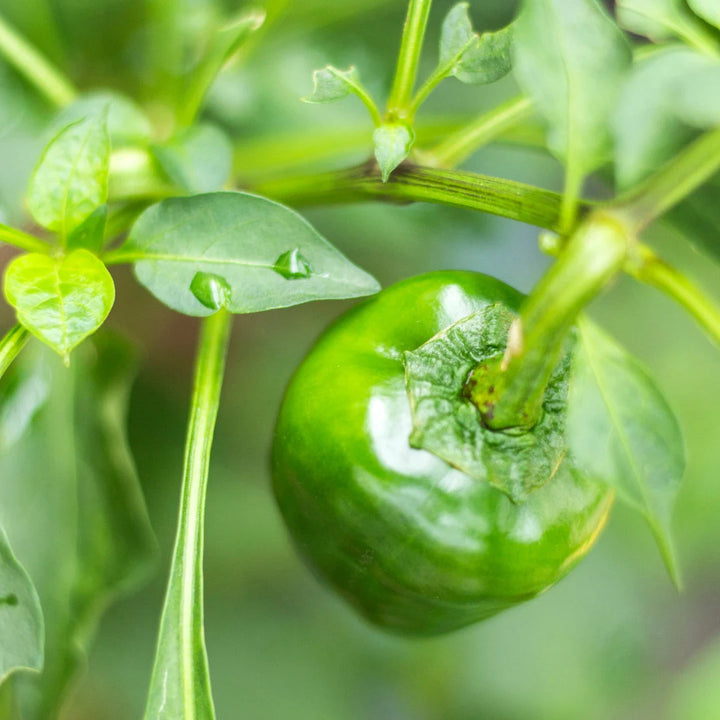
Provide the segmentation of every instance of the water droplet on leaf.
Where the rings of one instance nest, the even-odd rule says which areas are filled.
[[[313,269],[309,261],[303,256],[297,247],[280,255],[275,262],[273,269],[288,280],[301,279],[310,277],[313,273]]]
[[[196,273],[191,282],[190,289],[193,294],[201,304],[210,309],[215,310],[219,310],[228,306],[232,297],[232,291],[230,286],[224,278],[215,274],[200,271]]]

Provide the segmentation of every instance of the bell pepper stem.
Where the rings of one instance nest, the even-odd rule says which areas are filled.
[[[68,78],[0,16],[0,55],[12,65],[32,84],[41,92],[46,99],[58,108],[62,108],[75,100],[78,94],[76,89]]]
[[[23,349],[29,338],[29,332],[21,325],[17,323],[0,341],[0,380],[12,363]]]
[[[387,106],[387,119],[391,121],[406,119],[411,101],[417,73],[432,0],[410,0],[407,14],[393,83]]]
[[[543,277],[528,297],[511,329],[505,354],[498,368],[481,382],[472,383],[471,399],[481,411],[485,424],[494,430],[529,429],[537,422],[546,388],[554,369],[561,357],[567,335],[579,313],[606,285],[611,278],[621,269],[627,253],[628,241],[625,231],[613,218],[595,213],[569,238],[557,261]],[[492,402],[488,398],[488,389],[492,390]]]
[[[192,707],[198,695],[203,695],[210,702],[210,685],[203,626],[203,581],[204,515],[210,455],[219,404],[232,316],[222,308],[204,321],[200,337],[186,444],[179,520],[165,602],[160,627],[158,645],[151,682],[149,699],[162,696],[166,683],[180,684],[173,692],[182,696],[188,713],[182,717],[193,717]],[[179,648],[179,657],[166,658],[167,646]],[[149,703],[145,718],[154,718],[154,706]]]
[[[692,281],[675,268],[660,258],[647,246],[639,245],[626,265],[625,271],[639,281],[659,290],[680,304],[698,323],[705,331],[713,342],[720,347],[720,306]]]

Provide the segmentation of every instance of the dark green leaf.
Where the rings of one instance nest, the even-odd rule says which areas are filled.
[[[700,17],[720,30],[720,3],[716,0],[687,0],[688,4],[693,11]]]
[[[387,182],[393,170],[405,160],[410,152],[414,143],[414,133],[410,127],[401,123],[383,125],[374,131],[373,138],[375,149],[375,157],[381,170],[383,182]]]
[[[569,354],[557,367],[547,389],[541,419],[531,431],[516,435],[488,430],[480,420],[478,409],[465,394],[469,374],[478,367],[491,366],[501,361],[511,324],[514,316],[499,303],[459,321],[431,339],[415,351],[405,353],[406,383],[411,406],[413,424],[410,445],[427,450],[476,480],[488,482],[506,494],[515,502],[522,502],[531,492],[547,483],[556,473],[564,457],[564,425],[566,406]]]
[[[684,446],[679,425],[666,401],[642,365],[609,337],[587,321],[580,323],[580,340],[576,352],[570,386],[567,437],[572,459],[582,471],[614,488],[622,500],[638,510],[645,516],[657,540],[671,576],[679,584],[679,579],[671,533],[672,511],[685,468]]]
[[[474,31],[468,12],[470,3],[462,2],[454,6],[449,12],[443,24],[441,33],[439,65],[445,75],[453,75],[464,83],[477,84],[494,82],[508,73],[512,68],[511,52],[514,30],[512,25],[495,32],[489,32],[479,35]]]
[[[62,241],[95,210],[106,202],[110,153],[110,144],[106,124],[108,112],[104,111],[65,127],[47,146],[31,179],[28,195],[28,205],[33,216],[39,224],[58,233]]]
[[[213,125],[203,124],[186,131],[166,143],[153,146],[153,152],[162,169],[176,186],[190,193],[201,193],[222,189],[229,180],[232,167],[233,147],[226,134]]]
[[[16,553],[36,585],[45,617],[46,635],[45,667],[40,676],[17,676],[16,683],[24,720],[47,720],[55,717],[70,682],[76,676],[93,635],[99,614],[118,593],[125,592],[146,577],[155,559],[155,544],[125,435],[127,400],[136,364],[136,354],[121,340],[99,335],[78,350],[71,370],[64,368],[57,358],[37,344],[17,362],[2,407],[15,406],[15,415],[22,414],[24,430],[10,442],[0,443],[0,516]]]
[[[60,258],[36,253],[25,254],[14,259],[7,268],[4,279],[4,290],[7,301],[17,310],[18,321],[37,337],[67,359],[71,350],[101,326],[113,305],[115,294],[113,280],[103,263],[94,254],[79,248]]]
[[[42,612],[36,590],[27,574],[14,555],[3,530],[0,527],[0,684],[11,674],[20,670],[28,670],[41,671],[43,662],[43,621]]]
[[[374,293],[379,289],[375,280],[351,263],[312,228],[303,218],[284,206],[257,196],[235,192],[223,192],[166,200],[148,209],[135,224],[125,245],[117,253],[113,261],[134,262],[137,277],[156,297],[175,310],[191,315],[206,316],[215,311],[201,302],[191,288],[198,272],[210,274],[225,281],[231,293],[227,308],[233,313],[246,313],[288,306],[313,300],[356,297]],[[284,253],[298,250],[313,269],[307,277],[287,278],[281,259]]]
[[[67,241],[67,246],[68,250],[85,249],[93,253],[98,254],[101,250],[103,246],[108,213],[108,209],[107,205],[102,205],[92,213],[77,227],[69,234]]]
[[[635,66],[623,90],[614,119],[615,147],[615,163],[617,183],[622,188],[632,187],[672,157],[692,136],[691,130],[682,124],[677,117],[675,103],[687,77],[714,64],[711,60],[690,49],[679,46],[660,49]]]
[[[359,84],[359,76],[355,67],[353,66],[344,71],[329,65],[322,69],[314,71],[313,76],[314,87],[311,95],[303,98],[302,101],[308,103],[327,103],[342,99],[354,92],[354,88]]]
[[[127,145],[145,144],[152,136],[152,126],[143,111],[133,100],[126,96],[111,90],[99,90],[84,94],[57,115],[51,126],[56,132],[70,124],[91,116],[97,116],[107,109],[107,131],[113,147],[117,148]]]
[[[609,129],[609,119],[615,108],[619,91],[631,61],[630,47],[624,35],[594,0],[525,0],[521,14],[516,22],[515,51],[515,70],[519,84],[534,101],[537,108],[549,125],[548,144],[551,151],[574,168],[578,176],[583,176],[610,158],[612,145]]]

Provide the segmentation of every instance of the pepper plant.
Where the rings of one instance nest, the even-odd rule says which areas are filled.
[[[713,2],[620,0],[613,15],[596,0],[523,0],[510,24],[493,30],[473,26],[473,3],[459,2],[440,17],[439,48],[424,46],[432,1],[410,0],[387,97],[373,97],[361,66],[316,69],[306,104],[361,101],[370,115],[365,132],[322,151],[326,157],[361,150],[364,162],[319,173],[292,165],[292,151],[254,178],[244,170],[242,150],[263,139],[233,137],[206,114],[207,98],[221,86],[227,65],[247,60],[282,14],[282,2],[228,16],[213,12],[195,35],[180,20],[179,3],[147,2],[154,20],[144,55],[149,93],[127,94],[119,88],[83,90],[0,16],[0,56],[57,111],[25,195],[26,221],[0,225],[0,240],[18,250],[4,269],[2,292],[18,318],[0,342],[0,677],[7,716],[40,720],[58,716],[102,609],[116,593],[137,586],[151,568],[156,546],[125,436],[127,396],[136,359],[129,344],[101,328],[115,303],[114,267],[131,264],[137,281],[171,311],[202,319],[188,421],[178,523],[145,713],[145,719],[214,719],[203,619],[203,549],[207,482],[233,316],[315,301],[371,296],[324,335],[291,382],[275,435],[272,474],[278,504],[299,551],[324,579],[371,620],[392,630],[420,634],[447,632],[530,599],[557,582],[592,548],[616,497],[646,519],[674,584],[683,585],[670,525],[686,462],[679,423],[644,364],[586,317],[585,307],[624,274],[663,293],[683,307],[713,342],[720,343],[720,309],[711,295],[652,250],[655,222],[670,223],[711,258],[720,259],[715,231],[694,233],[716,188],[720,161],[720,17]],[[384,289],[298,214],[309,205],[368,202],[432,203],[501,216],[537,227],[540,247],[555,260],[527,297],[480,272],[436,272]],[[456,169],[484,145],[509,140],[551,155],[565,167],[562,192]],[[424,102],[444,83],[460,82],[475,94],[511,76],[519,93],[469,121],[438,129],[423,119]],[[38,545],[24,517],[37,502],[57,503],[56,523],[72,524],[74,540],[55,554]],[[71,477],[72,493],[55,491],[54,475]],[[421,77],[421,58],[433,57],[434,69]],[[19,460],[33,450],[33,466]]]

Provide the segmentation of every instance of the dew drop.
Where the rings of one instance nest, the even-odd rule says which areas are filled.
[[[206,307],[213,310],[219,310],[228,306],[232,297],[232,292],[229,283],[221,276],[214,274],[200,271],[196,273],[191,282],[190,289],[193,294],[200,303]]]
[[[277,259],[273,267],[275,271],[284,277],[289,280],[301,279],[310,277],[313,273],[313,269],[309,261],[303,256],[297,247],[280,255]]]

